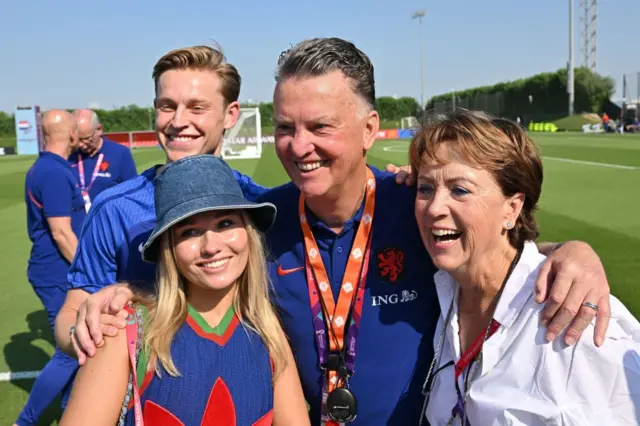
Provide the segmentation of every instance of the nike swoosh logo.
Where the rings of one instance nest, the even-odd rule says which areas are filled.
[[[300,270],[304,269],[304,267],[302,266],[294,268],[289,269],[285,269],[280,265],[279,265],[277,270],[277,274],[280,276],[282,276],[287,275]]]

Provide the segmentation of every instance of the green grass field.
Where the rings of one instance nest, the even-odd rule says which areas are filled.
[[[542,229],[541,239],[547,241],[584,240],[591,244],[601,256],[606,268],[613,294],[622,300],[636,317],[640,317],[640,299],[636,285],[640,270],[640,191],[640,138],[632,135],[551,135],[535,135],[544,156],[545,173],[544,190],[537,217]],[[3,325],[0,329],[0,344],[4,355],[0,360],[0,425],[11,425],[25,402],[33,380],[27,379],[8,381],[8,372],[38,371],[44,366],[52,352],[52,336],[47,323],[46,314],[25,277],[30,245],[26,232],[23,186],[25,172],[32,163],[34,157],[0,157],[0,233],[3,242],[0,246],[0,279],[4,296],[0,300],[0,310]],[[232,166],[266,186],[272,186],[285,182],[287,177],[279,162],[271,145],[265,145],[262,159],[233,161]],[[387,162],[406,165],[408,141],[379,141],[369,155],[370,164],[383,168]],[[154,148],[134,150],[135,160],[140,171],[163,161],[162,151]],[[60,410],[52,406],[40,424],[54,424]]]

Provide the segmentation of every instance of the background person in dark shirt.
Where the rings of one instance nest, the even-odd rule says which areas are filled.
[[[103,136],[103,129],[95,112],[88,109],[77,109],[73,114],[78,126],[79,149],[74,152],[68,157],[74,174],[77,178],[87,211],[99,193],[128,179],[137,176],[137,172],[134,160],[129,149],[115,142],[110,141]]]
[[[72,151],[77,148],[78,140],[77,124],[71,114],[63,110],[52,110],[43,115],[43,125],[45,147],[27,173],[25,181],[25,197],[28,232],[32,245],[27,272],[29,281],[46,309],[50,324],[53,330],[56,316],[65,299],[67,284],[66,274],[77,248],[77,241],[85,216],[82,196],[67,159]],[[57,349],[35,382],[28,400],[16,422],[19,426],[36,424],[41,414],[59,393],[63,390],[63,407],[71,389],[69,385],[77,368],[77,361]]]

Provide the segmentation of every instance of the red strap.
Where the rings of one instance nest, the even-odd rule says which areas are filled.
[[[459,377],[462,373],[468,366],[473,359],[479,354],[484,344],[485,338],[486,329],[482,331],[482,332],[465,352],[458,361],[455,365],[455,380],[457,381]],[[487,339],[493,335],[497,330],[500,326],[500,323],[494,319],[492,319],[487,337]]]
[[[134,401],[134,418],[136,426],[144,426],[144,424],[140,399],[137,382],[136,346],[138,338],[138,334],[137,319],[134,307],[128,305],[124,308],[128,311],[128,316],[126,322],[126,333],[129,356],[133,378],[133,386],[132,384]]]

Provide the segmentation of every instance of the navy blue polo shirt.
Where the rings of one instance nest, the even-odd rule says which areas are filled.
[[[66,159],[56,154],[44,151],[40,153],[38,158],[27,172],[25,180],[25,199],[27,214],[28,235],[32,245],[27,272],[29,281],[35,286],[46,286],[63,285],[66,281],[66,276],[69,264],[62,254],[53,238],[47,219],[57,217],[70,217],[72,230],[76,235],[80,234],[85,215],[83,200],[70,166]]]
[[[142,260],[141,253],[142,247],[156,224],[155,201],[154,197],[156,172],[160,166],[153,166],[136,177],[102,192],[93,201],[79,239],[78,249],[68,274],[70,288],[81,289],[89,293],[93,293],[108,285],[118,282],[126,282],[147,290],[152,290],[155,282],[156,270],[155,265]],[[246,198],[254,199],[265,190],[256,184],[249,177],[233,171]]]
[[[80,151],[76,151],[70,155],[69,161],[78,182],[80,182],[78,164],[81,157],[84,170],[85,185],[89,187],[89,195],[92,202],[100,192],[134,177],[138,175],[134,160],[130,151],[127,147],[121,145],[103,138],[103,144],[100,150],[90,157]],[[100,155],[104,155],[96,173],[95,181],[91,184],[91,179],[98,162]]]
[[[350,380],[350,386],[358,401],[358,414],[353,426],[418,425],[423,400],[421,391],[433,354],[433,337],[440,310],[433,280],[435,269],[422,242],[414,216],[415,189],[395,183],[395,175],[372,168],[377,184],[371,252],[355,366],[355,374]],[[305,271],[303,236],[298,219],[299,190],[291,183],[266,192],[259,201],[270,201],[278,207],[276,223],[266,236],[270,253],[269,270],[274,286],[274,301],[294,353],[313,424],[319,426],[322,376],[319,366]],[[349,254],[365,204],[345,225],[343,231],[337,235],[307,210],[307,216],[321,253],[334,295],[338,295]]]

